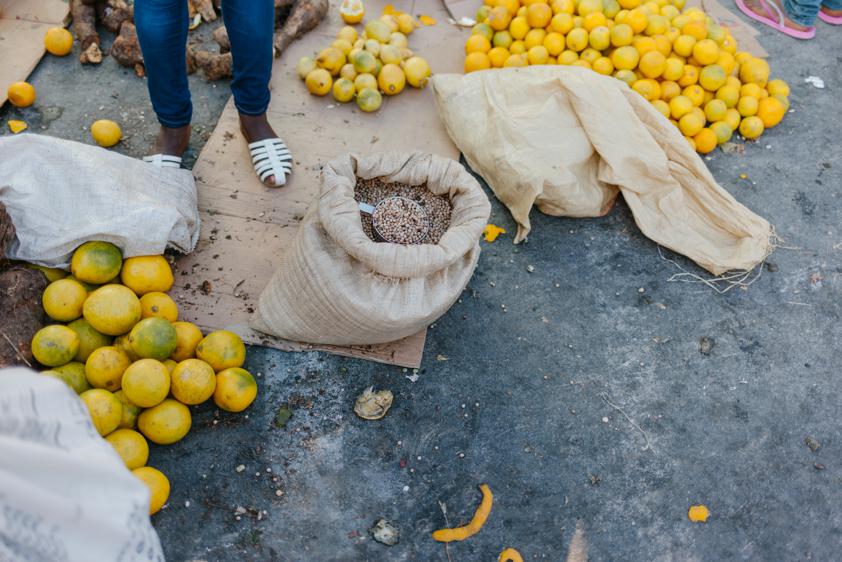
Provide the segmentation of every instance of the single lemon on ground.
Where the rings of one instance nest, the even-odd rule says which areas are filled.
[[[84,317],[94,329],[103,334],[114,336],[125,334],[141,319],[141,307],[139,299],[131,289],[121,285],[112,284],[104,286],[90,293],[82,308]]]
[[[213,368],[208,364],[198,359],[187,359],[176,366],[172,374],[171,390],[174,397],[181,402],[188,405],[201,404],[213,395],[216,384],[216,375]]]
[[[79,337],[80,342],[78,350],[74,360],[82,363],[86,362],[91,353],[95,350],[101,347],[112,345],[112,338],[97,331],[92,327],[88,321],[83,318],[80,318],[68,324],[69,328],[76,332]]]
[[[363,88],[362,90],[358,90],[356,101],[359,108],[364,112],[375,112],[382,106],[382,95],[374,88]]]
[[[152,292],[167,292],[172,287],[174,280],[171,268],[164,256],[157,255],[155,256],[144,256],[128,258],[124,261],[121,273],[121,281],[139,296]]]
[[[215,404],[222,409],[231,412],[240,412],[247,408],[254,400],[257,394],[257,385],[252,375],[244,369],[235,367],[223,370],[216,375],[216,387],[213,394]]]
[[[29,83],[21,81],[22,82],[16,82],[10,85],[7,90],[7,97],[11,104],[17,107],[27,107],[33,104],[36,98],[35,88]]]
[[[149,447],[147,441],[141,434],[134,430],[130,429],[117,429],[106,437],[106,441],[112,446],[130,471],[143,466],[147,463],[149,454]]]
[[[95,388],[84,392],[79,396],[88,410],[94,425],[99,434],[103,436],[107,435],[117,428],[122,418],[122,406],[119,400],[110,392],[103,389]]]
[[[192,423],[191,415],[188,407],[174,399],[164,399],[160,404],[143,411],[138,418],[138,428],[145,437],[156,444],[165,445],[175,443],[188,433]]]
[[[132,429],[136,426],[137,418],[142,409],[130,401],[125,395],[124,390],[120,390],[114,393],[114,394],[122,404],[122,414],[120,423],[118,427],[121,428]]]
[[[71,329],[62,325],[50,325],[39,330],[34,336],[31,343],[32,353],[36,360],[43,365],[50,367],[57,367],[70,362],[75,356],[79,347],[79,336]]]
[[[93,387],[114,391],[120,389],[123,373],[131,364],[129,357],[121,350],[114,346],[105,346],[92,351],[85,364],[85,371],[87,379]]]
[[[165,293],[159,292],[153,292],[143,295],[140,299],[142,319],[155,317],[162,318],[171,322],[176,322],[178,315],[178,307],[174,300]]]
[[[309,92],[314,95],[323,96],[330,92],[333,80],[330,74],[327,70],[321,68],[311,71],[306,77],[305,84]]]
[[[189,322],[175,322],[173,326],[176,332],[177,342],[176,347],[171,356],[175,361],[180,362],[195,356],[196,347],[203,338],[201,331],[197,326]]]
[[[170,356],[177,346],[177,332],[170,322],[162,318],[153,317],[144,319],[137,323],[130,332],[128,340],[133,350],[138,357],[156,359],[160,361]]]
[[[142,408],[150,408],[159,404],[166,398],[170,391],[171,379],[167,367],[159,361],[154,359],[141,359],[131,364],[125,371],[122,378],[122,389],[126,398],[133,403]]]
[[[209,333],[196,347],[196,356],[207,363],[217,372],[233,367],[240,367],[244,363],[246,351],[243,341],[237,334],[227,330],[220,330]]]
[[[163,473],[156,469],[148,466],[144,466],[132,470],[132,474],[145,484],[149,490],[150,494],[150,498],[149,515],[153,515],[159,511],[167,501],[170,493],[170,485],[169,481]]]
[[[397,64],[385,64],[378,76],[378,84],[382,92],[388,95],[397,95],[404,89],[406,82],[406,78],[402,69]]]
[[[86,289],[77,281],[65,278],[51,283],[43,293],[42,302],[45,312],[54,320],[61,322],[69,322],[79,318],[82,314],[83,305],[88,295]]]
[[[91,134],[93,139],[99,146],[107,148],[115,145],[120,141],[122,134],[121,130],[118,124],[111,120],[101,119],[94,122],[91,126]]]
[[[74,277],[82,282],[98,285],[110,282],[119,275],[123,262],[122,253],[118,247],[108,242],[98,241],[90,241],[79,246],[74,252],[71,262],[71,272]]]
[[[73,37],[69,31],[62,27],[49,28],[45,35],[44,41],[46,50],[50,53],[56,56],[64,56],[70,53],[72,49]]]

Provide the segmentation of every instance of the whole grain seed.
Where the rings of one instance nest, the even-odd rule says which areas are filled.
[[[419,240],[414,240],[411,235],[416,232],[418,212],[408,211],[414,207],[406,204],[406,209],[400,210],[392,207],[389,212],[392,231],[385,233],[379,223],[381,233],[394,240],[401,239],[397,236],[408,236],[406,244],[437,244],[450,226],[452,207],[448,197],[444,195],[437,195],[430,191],[425,184],[414,186],[397,183],[385,183],[382,178],[362,179],[358,178],[355,188],[355,199],[359,202],[367,203],[375,207],[384,199],[391,197],[403,197],[415,202],[426,211],[428,227],[426,236]],[[372,215],[361,213],[362,227],[367,236],[374,241],[379,241],[373,234]]]

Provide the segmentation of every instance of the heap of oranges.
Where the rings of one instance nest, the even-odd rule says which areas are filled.
[[[178,306],[168,294],[174,280],[170,265],[163,256],[143,256],[124,259],[119,249],[108,242],[92,241],[82,245],[73,253],[70,276],[64,271],[39,267],[51,282],[42,295],[42,304],[47,315],[55,322],[35,333],[31,345],[34,358],[48,369],[40,374],[59,378],[75,391],[88,409],[95,428],[114,448],[129,469],[150,488],[150,514],[159,510],[169,497],[170,483],[163,473],[147,465],[150,441],[160,445],[172,444],[184,437],[193,424],[190,408],[212,398],[218,407],[226,411],[239,412],[248,407],[256,397],[257,387],[253,376],[242,368],[246,352],[244,344],[236,334],[223,330],[204,335],[196,325],[178,319]]]
[[[789,86],[782,80],[769,80],[770,70],[768,62],[738,49],[732,34],[697,7],[684,9],[685,0],[562,0],[485,0],[477,15],[477,23],[466,43],[465,72],[504,67],[551,64],[580,66],[623,81],[654,105],[656,109],[677,126],[693,148],[703,154],[728,141],[737,130],[745,139],[756,139],[767,129],[777,125],[789,108]]]

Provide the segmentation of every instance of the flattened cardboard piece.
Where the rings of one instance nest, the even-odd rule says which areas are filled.
[[[7,86],[12,83],[26,79],[45,53],[44,36],[49,27],[63,26],[69,14],[69,4],[60,0],[0,0],[0,107],[7,101]]]
[[[272,125],[290,147],[296,166],[285,187],[274,189],[264,187],[255,176],[233,104],[230,100],[193,169],[197,181],[202,230],[196,251],[178,260],[174,296],[179,304],[182,317],[206,329],[232,328],[248,342],[289,351],[318,350],[413,368],[420,366],[426,331],[390,344],[351,347],[317,346],[282,340],[252,330],[247,326],[259,296],[279,262],[278,258],[292,240],[302,218],[318,191],[321,165],[343,152],[352,151],[362,154],[395,150],[407,151],[420,150],[459,160],[459,154],[438,118],[432,91],[407,88],[399,96],[385,97],[382,108],[377,113],[363,114],[354,103],[338,104],[331,96],[317,97],[310,95],[294,70],[300,56],[312,56],[329,45],[342,25],[335,0],[332,4],[328,18],[316,29],[297,41],[275,62],[271,87],[273,94],[268,114]],[[409,37],[409,47],[428,60],[434,72],[460,72],[462,67],[465,30],[448,24],[446,11],[441,3],[418,1],[414,10],[412,1],[391,1],[396,10],[433,16],[439,23],[416,29]],[[387,1],[366,1],[367,20],[378,17]]]

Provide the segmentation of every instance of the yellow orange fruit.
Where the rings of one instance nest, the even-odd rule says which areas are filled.
[[[83,244],[75,250],[71,260],[71,272],[74,277],[82,282],[98,285],[110,282],[119,275],[123,261],[121,251],[113,244],[101,241],[91,241]]]
[[[612,52],[611,60],[617,70],[632,70],[637,67],[640,57],[638,52],[634,47],[628,46],[624,46],[616,49]]]
[[[758,104],[757,116],[762,120],[765,129],[771,128],[779,124],[786,112],[786,109],[782,103],[775,97],[768,97],[761,100]]]
[[[335,81],[332,87],[332,93],[335,100],[341,103],[346,103],[352,100],[356,92],[354,84],[352,80],[344,77],[341,77]],[[348,67],[351,68],[349,72],[353,72],[355,78],[356,72],[351,65],[346,65],[342,68]]]
[[[465,59],[464,66],[464,72],[468,73],[481,70],[485,70],[491,68],[491,62],[489,58],[485,53],[473,52],[468,55]]]
[[[156,317],[165,319],[171,322],[176,322],[178,315],[178,307],[174,300],[165,293],[159,292],[151,292],[143,295],[140,299],[142,318],[147,318]]]
[[[85,364],[86,378],[93,387],[105,389],[113,392],[120,389],[123,375],[126,370],[131,364],[129,357],[121,350],[114,346],[104,346],[92,352]]]
[[[122,404],[122,412],[121,419],[118,428],[133,429],[136,425],[137,418],[141,410],[141,408],[130,401],[125,395],[122,389],[114,393],[114,395]]]
[[[709,101],[705,106],[704,109],[706,117],[709,122],[715,122],[724,120],[728,109],[724,101],[717,99]]]
[[[562,35],[566,35],[573,27],[573,17],[567,13],[558,13],[552,18],[550,26],[552,30]]]
[[[213,394],[215,404],[222,409],[231,412],[240,412],[247,408],[254,400],[257,394],[257,385],[252,375],[246,370],[239,368],[229,368],[217,373],[216,387]]]
[[[745,62],[740,64],[739,77],[743,83],[754,83],[762,87],[766,85],[770,72],[770,68],[768,62],[763,59],[753,57]]]
[[[152,292],[168,292],[175,281],[169,264],[164,256],[157,255],[155,256],[142,256],[129,258],[124,261],[121,273],[122,282],[139,296]]]
[[[466,54],[476,52],[487,53],[491,48],[491,43],[489,39],[482,35],[476,34],[470,36],[466,42],[465,49]]]
[[[565,38],[562,34],[555,32],[550,32],[544,39],[542,44],[550,56],[557,56],[564,50],[566,45]]]
[[[699,118],[696,114],[691,111],[679,119],[679,128],[684,136],[693,137],[701,131],[705,124],[704,118]]]
[[[699,107],[703,104],[704,100],[704,91],[699,85],[696,84],[685,87],[682,91],[682,94],[692,101],[694,106]]]
[[[147,439],[157,444],[164,445],[175,443],[187,434],[192,424],[192,418],[188,407],[174,399],[167,398],[157,405],[142,411],[138,418],[138,429]]]
[[[377,90],[377,81],[373,74],[365,73],[361,73],[355,78],[354,82],[356,91],[358,96],[364,89]]]
[[[752,140],[761,136],[765,128],[762,120],[756,116],[748,116],[743,119],[739,127],[740,134],[746,139]]]
[[[698,40],[694,36],[683,34],[677,38],[673,44],[673,49],[675,53],[681,56],[686,57],[692,56],[694,48]]]
[[[328,94],[331,90],[333,79],[329,71],[319,68],[308,73],[305,79],[305,84],[308,91],[312,94],[318,96],[323,96]]]
[[[714,150],[718,143],[716,134],[709,128],[705,127],[700,130],[693,138],[696,147],[696,151],[702,154],[707,154]]]
[[[671,56],[665,60],[663,73],[661,75],[663,79],[671,81],[678,81],[684,74],[684,63],[681,59]]]
[[[653,79],[661,76],[665,68],[666,59],[663,54],[657,51],[649,51],[640,58],[639,65],[639,69],[642,74],[648,78]]]
[[[672,118],[678,120],[690,112],[694,106],[691,100],[687,97],[683,95],[678,95],[671,99],[669,103],[670,104],[671,114]]]
[[[179,363],[173,371],[171,379],[171,391],[173,396],[182,403],[189,405],[201,404],[212,396],[216,385],[216,373],[210,365],[198,359],[188,359]]]
[[[74,360],[83,363],[87,360],[90,354],[95,350],[101,347],[111,345],[112,338],[95,330],[85,318],[80,318],[68,324],[68,328],[72,329],[79,337],[79,347],[77,353],[74,357]]]
[[[171,356],[176,362],[180,362],[195,356],[196,347],[203,338],[201,331],[196,325],[189,322],[176,322],[172,324],[176,332],[177,344]]]
[[[712,64],[706,66],[700,71],[698,83],[706,90],[713,92],[715,92],[725,84],[727,77],[723,68],[717,64]]]
[[[733,131],[731,127],[725,120],[719,121],[710,124],[710,129],[713,131],[717,138],[717,144],[720,145],[728,141],[732,137]]]
[[[592,69],[596,72],[603,75],[610,76],[614,71],[613,63],[611,61],[609,57],[601,56],[592,63]]]
[[[780,95],[785,97],[789,96],[790,92],[790,88],[787,83],[783,80],[779,79],[775,79],[769,81],[766,86],[767,91],[771,96]]]
[[[726,113],[724,121],[728,124],[732,131],[736,131],[741,123],[742,117],[736,108],[729,108]]]
[[[661,99],[667,102],[671,101],[672,99],[681,94],[681,88],[676,82],[669,80],[665,80],[661,82]]]
[[[66,29],[62,27],[53,27],[46,32],[44,40],[46,50],[50,53],[56,56],[64,56],[70,53],[72,49],[73,38],[70,32]]]
[[[101,119],[95,121],[91,126],[91,134],[94,141],[101,147],[108,148],[117,144],[122,139],[122,133],[118,124],[111,120],[105,119]]]
[[[357,105],[361,110],[361,111],[369,113],[377,111],[382,106],[382,97],[379,91],[374,88],[367,88],[358,89],[356,100]],[[358,79],[363,76],[365,75],[360,75]]]
[[[656,80],[647,78],[635,81],[632,85],[632,89],[636,91],[644,97],[647,101],[652,101],[660,98],[661,93],[661,89],[659,84]]]
[[[526,15],[527,23],[533,28],[544,28],[549,24],[553,16],[552,9],[547,4],[541,3],[533,3],[527,7]]]
[[[419,88],[423,88],[427,83],[431,74],[430,66],[424,58],[417,56],[411,56],[404,61],[403,65],[403,69],[406,76],[406,80],[412,87]]]
[[[652,104],[655,109],[665,117],[668,118],[670,117],[670,108],[668,103],[662,99],[657,99],[652,101]]]
[[[49,367],[57,367],[68,363],[73,360],[78,350],[80,342],[79,337],[76,332],[66,326],[60,325],[51,325],[38,330],[32,339],[31,346],[33,355],[38,362]]]
[[[148,466],[144,466],[132,470],[132,474],[136,477],[149,489],[150,497],[149,515],[153,515],[159,511],[167,501],[170,493],[170,485],[169,481],[163,473],[156,469]],[[343,14],[343,19],[347,22],[351,23],[351,20]]]
[[[130,289],[121,285],[112,284],[104,286],[90,293],[83,306],[83,313],[84,317],[94,329],[103,334],[114,336],[121,335],[129,331],[141,318],[141,306],[138,298]]]
[[[151,408],[161,403],[169,395],[171,381],[169,371],[160,361],[153,359],[141,359],[129,365],[122,377],[122,389],[126,398],[131,402],[142,408]]]
[[[95,388],[83,392],[79,397],[85,405],[88,410],[95,428],[102,437],[117,429],[122,417],[122,406],[119,400],[110,392],[103,389]]]
[[[610,29],[610,39],[611,45],[618,47],[631,45],[634,37],[634,32],[628,24],[617,24]]]
[[[245,360],[245,346],[241,338],[236,334],[227,330],[220,330],[209,333],[196,347],[196,357],[211,365],[217,372],[229,368],[242,366]]]
[[[759,104],[757,98],[752,97],[748,96],[744,96],[739,99],[737,106],[737,109],[742,117],[754,116],[757,112]]]
[[[7,98],[12,105],[22,108],[27,107],[33,104],[36,98],[36,93],[35,88],[30,84],[22,81],[13,83],[7,88]]]
[[[505,6],[497,6],[492,8],[488,17],[487,22],[494,31],[501,31],[507,29],[512,20],[512,16]]]
[[[531,65],[539,65],[546,64],[548,60],[549,56],[546,48],[542,45],[538,45],[531,48],[527,53],[527,59]]]
[[[728,108],[735,107],[740,97],[739,88],[727,84],[718,89],[715,95],[716,99],[722,100]]]
[[[171,322],[163,318],[157,317],[150,317],[142,320],[135,325],[130,332],[128,340],[133,350],[138,357],[156,359],[160,361],[170,357],[177,345],[177,333]]]
[[[54,367],[49,371],[42,372],[42,374],[53,376],[63,381],[78,394],[90,389],[91,387],[86,378],[85,373],[85,365],[75,360],[64,365]]]
[[[70,322],[79,318],[82,314],[83,305],[88,295],[86,289],[77,281],[66,278],[55,281],[48,286],[42,296],[42,304],[46,313],[54,320],[61,322]]]
[[[131,470],[144,466],[148,460],[149,452],[149,447],[145,438],[139,433],[131,429],[117,429],[106,437],[106,441],[110,444],[121,458],[128,469]]]
[[[341,6],[340,4],[339,12],[342,19],[346,24],[355,24],[361,22],[365,14],[364,4],[362,0],[343,0]]]

